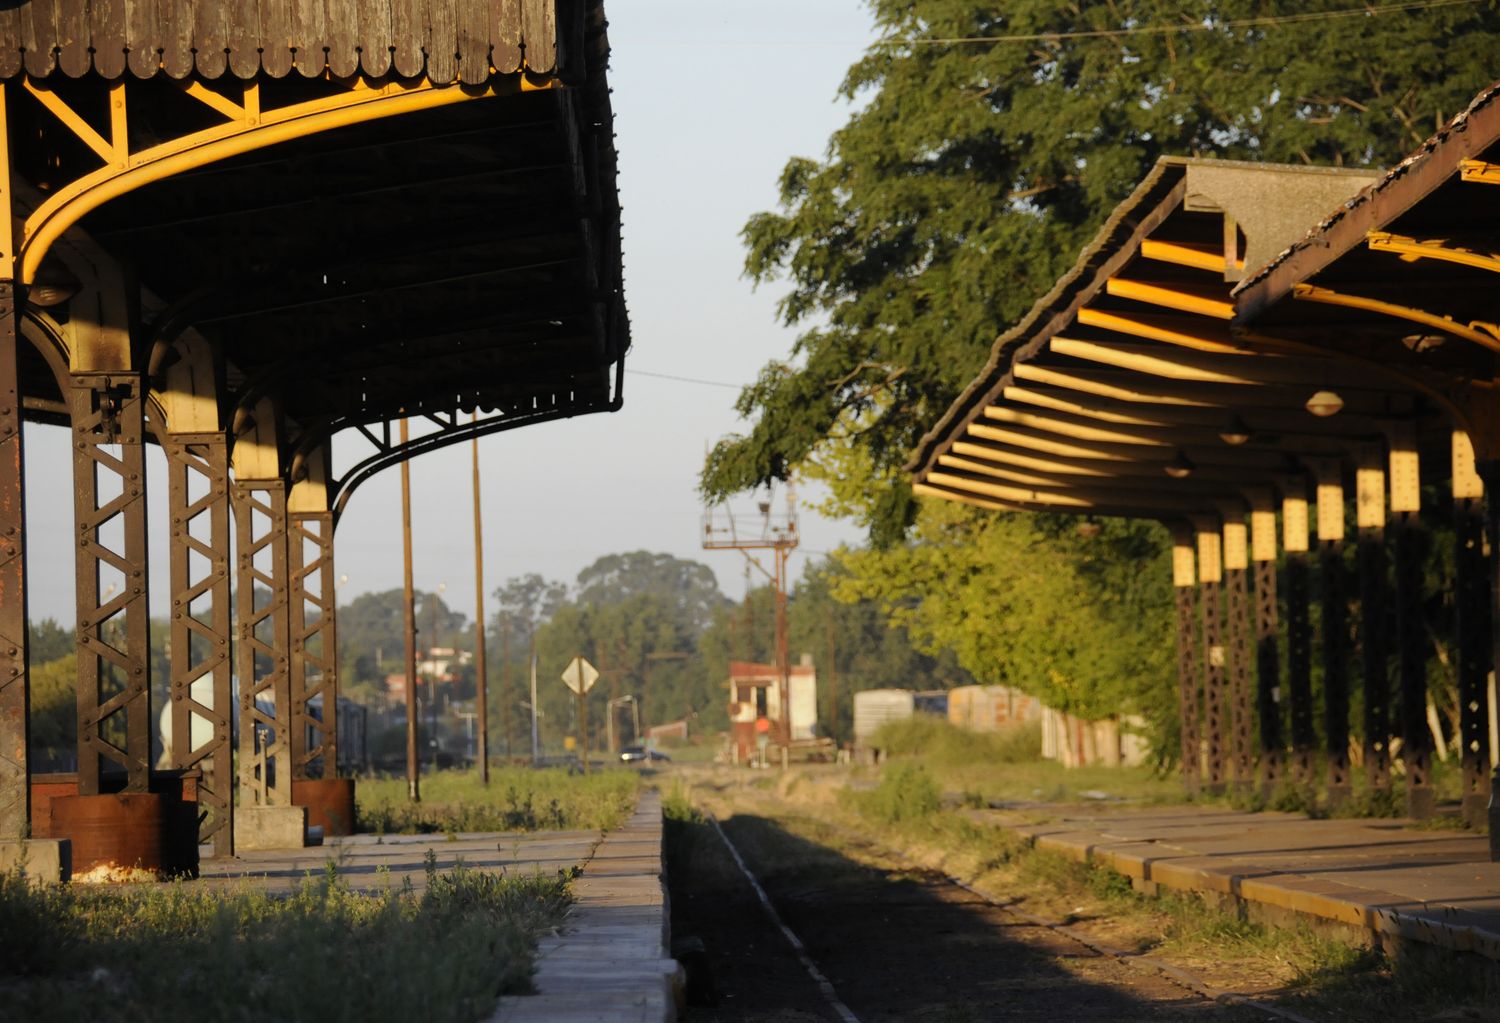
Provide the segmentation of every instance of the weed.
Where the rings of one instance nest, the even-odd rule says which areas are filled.
[[[876,788],[868,792],[848,792],[846,797],[852,800],[856,809],[863,815],[880,823],[893,824],[918,820],[930,817],[941,809],[941,792],[931,774],[922,765],[908,761],[898,761],[886,767]]]

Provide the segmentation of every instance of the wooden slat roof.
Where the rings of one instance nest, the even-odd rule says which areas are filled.
[[[262,73],[278,79],[294,72],[309,78],[328,72],[343,78],[361,72],[378,78],[393,72],[408,78],[425,74],[437,83],[484,81],[494,70],[506,74],[524,69],[547,75],[568,66],[570,42],[581,30],[582,4],[574,0],[23,0],[0,4],[0,79],[23,72],[40,78],[58,71],[75,79],[93,71],[106,78],[200,75],[211,79],[229,73],[246,80]]]

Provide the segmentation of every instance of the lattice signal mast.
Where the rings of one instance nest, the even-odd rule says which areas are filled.
[[[707,550],[737,550],[772,583],[775,596],[775,642],[779,705],[781,710],[780,741],[789,747],[791,738],[790,719],[788,627],[787,618],[787,562],[791,553],[800,544],[794,487],[788,484],[785,497],[786,511],[780,514],[774,512],[774,493],[769,490],[757,504],[757,512],[735,512],[727,503],[706,507],[703,514],[702,547]],[[773,556],[773,570],[767,570],[761,560],[750,552],[770,550]]]

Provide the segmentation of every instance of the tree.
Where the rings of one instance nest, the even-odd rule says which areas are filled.
[[[1500,11],[1490,2],[1381,13],[1340,0],[1073,1],[868,0],[882,39],[849,71],[841,90],[846,100],[867,99],[831,139],[824,161],[792,158],[781,175],[781,210],[758,214],[744,228],[747,274],[760,285],[785,277],[791,285],[779,308],[787,325],[807,325],[788,361],[771,363],[741,394],[736,409],[754,422],[748,434],[724,439],[710,454],[700,479],[705,495],[715,500],[799,472],[833,479],[840,510],[864,520],[877,543],[895,542],[914,520],[914,504],[900,468],[916,442],[979,370],[1000,330],[1017,320],[1073,261],[1079,248],[1161,154],[1335,164],[1387,164],[1397,161],[1490,80]]]

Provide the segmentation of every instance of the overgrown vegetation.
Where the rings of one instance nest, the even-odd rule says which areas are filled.
[[[871,739],[871,745],[892,756],[921,755],[932,765],[952,766],[976,763],[1007,764],[1037,761],[1041,756],[1041,731],[1037,724],[1024,724],[993,732],[980,732],[956,727],[944,719],[928,715],[917,715],[904,720],[889,722],[879,728]]]
[[[535,938],[559,922],[570,900],[566,876],[504,876],[460,868],[440,874],[430,865],[426,887],[420,892],[407,885],[369,894],[354,891],[332,864],[324,876],[307,879],[291,897],[277,897],[247,885],[227,893],[193,885],[110,888],[30,885],[17,874],[0,875],[0,976],[5,1018],[33,1021],[223,1021],[432,1020],[468,1023],[488,1015],[498,994],[528,990]]]
[[[902,761],[893,764],[884,771],[877,786],[869,792],[845,790],[844,794],[847,801],[866,817],[882,824],[896,824],[924,820],[941,809],[941,793],[934,779],[922,765],[909,761]]]
[[[576,775],[562,769],[493,768],[489,787],[482,786],[477,771],[444,771],[422,777],[420,803],[409,803],[404,779],[363,780],[358,787],[357,815],[360,830],[381,833],[454,833],[484,831],[528,831],[552,829],[611,829],[620,825],[634,808],[640,780],[634,771],[618,769],[602,770],[589,775]]]

